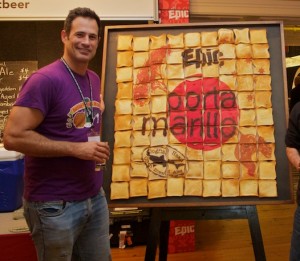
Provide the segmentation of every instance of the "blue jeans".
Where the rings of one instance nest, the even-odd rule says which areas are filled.
[[[82,201],[67,202],[61,201],[37,202],[29,202],[24,200],[24,215],[32,235],[39,261],[111,261],[109,233],[109,215],[106,198],[102,188],[100,193],[92,198]]]
[[[294,222],[292,236],[291,240],[290,257],[290,261],[300,261],[300,209],[299,205],[296,209],[294,217]]]

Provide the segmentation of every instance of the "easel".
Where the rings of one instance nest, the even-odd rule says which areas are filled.
[[[213,219],[217,220],[222,219],[248,219],[252,242],[256,261],[266,261],[263,242],[257,212],[256,206],[231,206],[227,207],[190,207],[174,208],[170,207],[162,208],[153,208],[150,219],[149,236],[147,246],[146,248],[145,261],[155,261],[156,250],[159,243],[159,261],[166,261],[167,259],[169,228],[170,220],[178,220]]]

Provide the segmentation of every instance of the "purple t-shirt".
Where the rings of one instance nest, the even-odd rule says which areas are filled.
[[[88,134],[91,130],[86,116],[84,103],[73,79],[65,66],[61,60],[58,60],[42,68],[30,76],[30,77],[24,84],[16,101],[15,106],[20,106],[38,109],[42,112],[45,118],[41,124],[37,127],[36,131],[50,139],[63,141],[82,142],[87,141]],[[83,200],[97,194],[103,182],[103,172],[95,172],[95,162],[80,159],[72,157],[39,157],[25,156],[25,180],[24,199],[31,201],[63,200],[68,201]],[[89,78],[92,86],[92,91],[94,130],[99,133],[101,119],[100,104],[100,78],[93,72],[88,70],[88,77],[79,75],[74,73],[76,79],[86,100],[86,105],[90,106],[91,95],[90,91]]]

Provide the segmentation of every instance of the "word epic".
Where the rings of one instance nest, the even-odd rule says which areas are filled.
[[[192,226],[183,226],[175,227],[175,235],[183,235],[191,233],[194,233],[195,232],[194,225],[190,225]]]
[[[219,55],[219,50],[215,49],[207,48],[206,50],[202,50],[202,48],[197,48],[193,49],[189,48],[191,49],[187,49],[182,52],[183,63],[185,67],[195,64],[196,68],[198,68],[202,65],[206,65],[219,64],[218,53]]]

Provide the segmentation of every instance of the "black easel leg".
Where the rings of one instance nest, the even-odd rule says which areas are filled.
[[[254,252],[256,261],[266,261],[265,253],[264,248],[262,236],[257,212],[256,206],[246,206],[246,211],[247,213],[249,226],[251,235]]]
[[[160,235],[161,219],[161,209],[159,208],[152,208],[151,212],[151,216],[147,244],[145,256],[145,261],[155,261],[157,247],[158,245]]]
[[[169,234],[170,226],[170,222],[169,220],[167,221],[162,221],[161,223],[160,234],[159,251],[159,261],[167,261],[168,249]]]

